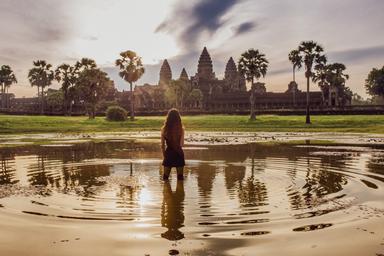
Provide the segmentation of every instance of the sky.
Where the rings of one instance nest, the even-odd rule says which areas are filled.
[[[268,74],[261,81],[266,83],[267,91],[284,92],[292,78],[292,67],[287,57],[289,52],[297,47],[302,40],[314,40],[324,47],[329,62],[340,62],[345,64],[350,78],[346,83],[353,91],[365,97],[364,82],[371,68],[384,66],[384,33],[382,33],[384,0],[226,0],[142,0],[138,1],[130,0],[0,0],[0,65],[10,65],[17,77],[19,83],[12,86],[10,92],[15,93],[17,97],[31,97],[37,94],[37,89],[31,87],[26,76],[34,60],[43,59],[55,66],[65,63],[73,64],[82,57],[92,58],[114,80],[118,90],[128,90],[128,85],[119,78],[114,62],[121,52],[127,50],[136,51],[142,58],[147,72],[136,84],[154,84],[158,82],[161,62],[166,58],[171,66],[174,79],[178,78],[183,66],[189,75],[195,75],[197,68],[197,62],[202,49],[206,46],[213,60],[214,71],[219,79],[223,77],[226,63],[231,56],[237,61],[242,53],[250,48],[257,49],[266,55],[269,62]],[[300,70],[296,75],[299,89],[305,90],[304,71]],[[310,90],[320,90],[313,83]],[[52,88],[58,88],[59,84],[53,84]]]

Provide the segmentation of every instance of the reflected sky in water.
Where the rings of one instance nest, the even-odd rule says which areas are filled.
[[[293,146],[283,145],[261,145],[257,144],[197,147],[190,146],[184,150],[187,161],[184,181],[176,181],[176,173],[174,169],[170,182],[161,181],[162,170],[159,144],[121,140],[117,142],[87,143],[66,147],[27,146],[0,149],[0,215],[4,220],[0,225],[6,226],[4,235],[20,232],[17,225],[5,224],[6,219],[20,220],[26,223],[41,223],[40,232],[36,239],[40,241],[50,239],[43,232],[50,229],[47,223],[58,226],[57,234],[63,234],[71,223],[81,226],[121,223],[103,242],[116,240],[132,235],[137,239],[151,239],[143,252],[150,251],[154,255],[165,253],[155,246],[162,241],[169,243],[169,248],[200,254],[201,250],[216,252],[218,256],[242,248],[246,251],[261,242],[268,248],[268,242],[282,235],[295,237],[301,234],[320,234],[340,230],[347,223],[352,226],[365,218],[367,222],[372,218],[383,222],[383,213],[384,151],[378,148]]]

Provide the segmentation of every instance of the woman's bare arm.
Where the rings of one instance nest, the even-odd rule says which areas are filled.
[[[161,150],[164,157],[165,151],[165,142],[163,130],[161,130]]]
[[[183,147],[184,145],[184,128],[183,128],[181,133],[180,142],[180,146]]]

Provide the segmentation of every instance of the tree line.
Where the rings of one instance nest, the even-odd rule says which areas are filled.
[[[327,58],[321,45],[313,41],[302,41],[296,49],[292,50],[288,55],[288,60],[292,63],[293,83],[296,79],[295,72],[303,67],[305,68],[306,88],[306,123],[310,125],[310,95],[309,91],[310,81],[318,83],[319,86],[324,94],[329,95],[331,90],[332,89],[337,91],[341,98],[345,100],[346,97],[352,97],[352,91],[344,85],[350,76],[344,73],[346,69],[345,65],[341,63],[327,63]],[[264,54],[258,50],[250,49],[241,55],[238,64],[239,71],[243,74],[248,82],[251,82],[252,86],[250,99],[251,105],[251,112],[250,119],[254,120],[256,117],[253,105],[255,100],[254,80],[258,81],[261,77],[265,77],[266,75],[269,63]],[[367,78],[366,87],[367,88],[371,85]],[[373,92],[368,90],[369,94]]]
[[[53,69],[52,65],[43,60],[34,61],[33,66],[28,73],[28,79],[32,87],[37,87],[41,114],[44,114],[46,90],[55,80],[61,85],[59,96],[54,95],[62,100],[64,115],[71,115],[72,105],[76,102],[83,103],[86,107],[89,118],[95,118],[96,107],[106,95],[116,90],[113,82],[104,71],[99,68],[94,60],[87,58],[83,58],[72,65],[64,63]],[[345,72],[347,67],[341,63],[328,63],[323,47],[314,41],[302,41],[299,46],[288,54],[288,59],[292,64],[293,81],[295,81],[296,71],[304,67],[305,71],[307,100],[306,109],[306,123],[310,124],[310,101],[309,86],[311,81],[316,83],[326,95],[332,90],[336,90],[341,96],[357,97],[345,84],[349,77]],[[252,48],[242,53],[237,64],[239,71],[252,86],[250,98],[251,106],[250,119],[256,119],[254,107],[255,96],[254,81],[266,76],[269,63],[265,55],[258,50]],[[120,53],[119,57],[115,60],[115,64],[119,69],[119,76],[130,84],[130,111],[131,120],[134,120],[134,103],[133,84],[141,78],[145,71],[141,58],[133,51],[128,50]],[[183,79],[171,81],[165,93],[166,99],[171,105],[182,108],[185,102],[193,103],[200,102],[204,96],[199,89],[193,88]],[[365,82],[367,93],[373,96],[384,97],[384,65],[381,69],[373,68],[370,72]],[[8,92],[11,85],[17,83],[16,77],[10,66],[4,64],[0,69],[1,106],[4,110],[8,106],[7,101]]]

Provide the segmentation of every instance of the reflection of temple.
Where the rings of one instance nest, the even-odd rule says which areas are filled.
[[[168,240],[172,241],[176,241],[184,238],[184,235],[179,229],[184,226],[184,197],[185,199],[184,185],[183,181],[178,181],[177,183],[175,192],[172,192],[171,186],[169,182],[164,182],[163,193],[163,201],[161,213],[161,222],[162,226],[167,228],[167,231],[161,234],[162,237]]]
[[[356,156],[347,154],[331,155],[327,154],[311,155],[319,149],[308,147],[278,146],[274,147],[256,144],[246,145],[221,145],[211,146],[206,150],[185,150],[186,159],[199,160],[197,165],[188,166],[187,170],[195,182],[198,193],[200,210],[206,214],[214,214],[215,208],[210,206],[215,204],[217,186],[223,184],[231,199],[238,199],[242,207],[256,207],[269,204],[269,198],[276,192],[269,190],[269,185],[264,178],[269,175],[264,170],[282,168],[280,176],[285,174],[288,179],[285,189],[291,209],[305,209],[313,207],[313,202],[321,202],[342,196],[339,192],[343,190],[348,181],[345,174],[333,170],[344,170],[348,169]],[[109,158],[124,159],[153,159],[158,157],[160,153],[158,143],[128,142],[89,143],[79,144],[72,147],[59,147],[55,149],[33,145],[0,149],[0,185],[18,183],[22,185],[31,185],[44,186],[62,191],[74,193],[86,197],[92,197],[103,191],[102,185],[106,182],[97,178],[111,175],[110,164],[95,164],[77,165],[76,163],[91,159]],[[163,190],[162,219],[160,223],[169,230],[163,234],[165,238],[172,240],[181,239],[183,235],[179,230],[184,224],[184,204],[185,196],[183,184],[178,184],[176,191],[172,192],[169,184],[165,184]],[[117,204],[119,208],[131,208],[137,201],[137,194],[141,187],[121,187],[117,195],[120,199]],[[383,164],[381,155],[367,159],[367,172],[383,174],[382,168]],[[122,165],[125,171],[131,173],[129,165]],[[15,168],[21,164],[26,166],[25,175],[22,168]],[[124,150],[139,148],[144,150]],[[323,211],[315,214],[322,214],[327,212]],[[287,162],[286,166],[280,164]],[[133,165],[135,171],[138,167]],[[137,172],[133,171],[133,177]]]
[[[247,90],[245,78],[238,71],[235,62],[231,56],[227,62],[223,79],[218,79],[213,71],[213,67],[212,60],[206,48],[204,48],[198,61],[197,72],[194,76],[189,77],[184,68],[178,78],[186,83],[191,90],[196,89],[201,90],[202,96],[202,100],[191,99],[185,100],[181,108],[186,111],[191,110],[221,112],[249,111],[250,107],[250,99],[251,91],[255,91],[255,107],[258,109],[304,108],[306,103],[306,93],[297,89],[297,83],[291,82],[286,91],[281,93],[267,92],[264,83],[255,83],[251,90]],[[140,86],[136,86],[134,91],[135,109],[140,112],[153,111],[162,111],[167,109],[173,105],[167,104],[166,95],[166,91],[172,79],[172,70],[167,60],[164,60],[160,70],[160,77],[158,85],[151,85],[147,84]],[[310,92],[311,107],[322,107],[324,99],[321,91]],[[122,105],[129,109],[130,92],[122,92],[119,97]]]

